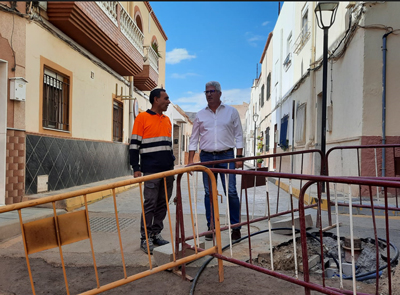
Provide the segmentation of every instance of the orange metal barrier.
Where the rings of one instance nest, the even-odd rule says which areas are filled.
[[[218,216],[218,208],[216,184],[213,173],[207,168],[203,166],[193,166],[191,167],[183,168],[118,182],[114,183],[57,195],[49,197],[45,197],[34,201],[28,201],[2,207],[0,207],[0,214],[16,210],[18,211],[21,230],[30,282],[33,294],[36,294],[33,277],[29,261],[29,255],[35,253],[49,249],[58,248],[62,265],[66,290],[67,294],[70,294],[63,253],[63,246],[80,241],[88,239],[90,242],[97,287],[81,294],[97,294],[134,281],[141,278],[172,268],[176,268],[181,265],[198,259],[207,255],[216,254],[222,254],[220,226],[219,222],[219,218],[215,218],[215,230],[216,242],[211,248],[200,251],[195,250],[195,254],[185,257],[177,258],[176,255],[179,251],[179,245],[174,245],[174,238],[172,230],[171,215],[168,202],[168,197],[166,192],[166,200],[168,212],[168,220],[170,227],[171,246],[174,254],[172,262],[155,267],[153,268],[149,249],[148,248],[149,270],[131,276],[127,276],[126,268],[119,221],[115,190],[116,188],[133,184],[139,184],[142,209],[143,213],[143,197],[142,186],[145,181],[153,179],[164,178],[164,185],[166,185],[166,177],[196,171],[201,171],[210,175],[212,196],[215,204],[214,211],[215,216]],[[111,189],[113,193],[115,219],[117,227],[124,277],[119,280],[107,284],[101,285],[98,274],[94,250],[94,244],[91,233],[88,208],[87,194],[98,192]],[[24,208],[47,204],[52,203],[54,216],[30,222],[24,223],[21,212]],[[57,215],[55,202],[83,195],[85,206],[83,210],[68,213],[61,215]],[[219,281],[223,282],[223,269],[222,260],[219,260],[218,266],[219,270]],[[148,235],[146,229],[146,241],[148,242]],[[195,236],[193,225],[193,236]]]

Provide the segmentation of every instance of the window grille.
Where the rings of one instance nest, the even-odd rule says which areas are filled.
[[[48,69],[45,69],[44,77],[43,92],[43,127],[65,131],[69,131],[69,79],[66,77],[59,74]]]
[[[122,142],[123,140],[123,106],[122,102],[115,100],[114,99],[113,110],[113,141]]]
[[[267,77],[267,99],[268,101],[271,95],[271,73],[269,73]]]

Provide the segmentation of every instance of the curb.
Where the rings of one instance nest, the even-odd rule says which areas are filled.
[[[84,197],[83,195],[78,196],[56,202],[56,209],[63,209],[69,212],[77,209],[81,207],[85,206]],[[86,194],[87,204],[91,204],[104,199],[112,196],[113,194],[111,189],[106,190],[94,193]],[[133,184],[125,186],[116,188],[115,191],[116,194],[121,193],[139,185],[137,184]],[[51,202],[50,204],[39,205],[36,207],[45,208],[52,208]],[[31,197],[27,196],[25,200],[33,200],[43,197],[41,196],[35,197]]]

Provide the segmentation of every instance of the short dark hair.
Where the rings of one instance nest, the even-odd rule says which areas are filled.
[[[150,94],[150,98],[149,99],[151,104],[155,103],[154,102],[154,97],[158,97],[159,98],[161,94],[161,92],[166,92],[166,90],[162,88],[155,88],[157,89],[153,89]]]

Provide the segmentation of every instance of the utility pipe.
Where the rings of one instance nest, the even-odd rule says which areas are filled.
[[[382,47],[383,57],[382,80],[382,144],[386,144],[386,66],[387,44],[387,36],[393,32],[394,31],[392,31],[383,35],[383,43]],[[386,157],[386,151],[384,147],[382,150],[382,177],[385,177],[386,167],[385,159]]]
[[[133,111],[134,100],[130,99],[129,100],[129,132],[128,130],[129,138],[129,140],[132,132],[134,119],[134,113],[133,115],[134,109]],[[134,84],[133,77],[134,76],[130,77],[129,96],[131,98],[133,98],[134,88]],[[130,143],[130,140],[129,141]]]

